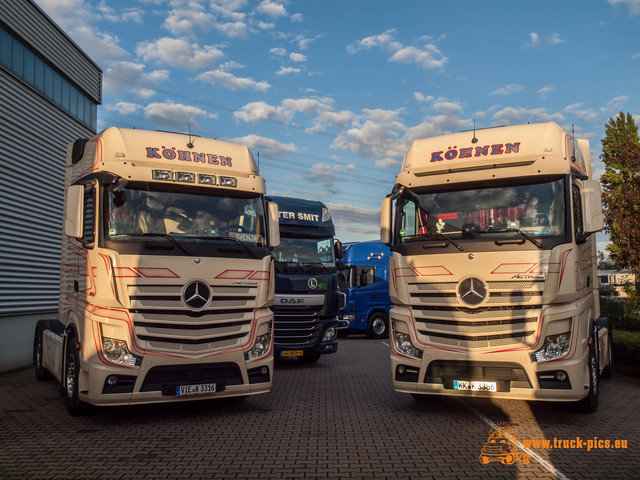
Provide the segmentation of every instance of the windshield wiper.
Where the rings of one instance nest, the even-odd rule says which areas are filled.
[[[303,267],[318,267],[327,272],[331,272],[331,271],[327,266],[320,262],[310,262],[308,263],[304,263]]]
[[[213,236],[199,236],[195,237],[191,236],[188,238],[194,238],[204,240],[213,240],[220,241],[218,240],[227,241],[231,241],[244,248],[248,252],[255,258],[259,258],[256,253],[249,248],[245,243],[233,237]]]
[[[129,233],[125,234],[110,235],[112,237],[160,237],[169,240],[172,246],[171,248],[177,247],[176,246],[186,254],[192,257],[192,254],[183,247],[175,238],[168,234],[160,233]]]
[[[524,238],[532,243],[540,249],[544,249],[544,245],[543,245],[536,239],[534,237],[518,228],[500,228],[496,229],[488,230],[484,230],[475,233],[518,233]],[[496,240],[496,244],[500,245],[498,244],[499,240]]]
[[[289,261],[280,261],[276,260],[275,263],[276,268],[284,269],[294,267],[299,270],[303,272],[304,272],[304,268],[302,266],[299,262]]]

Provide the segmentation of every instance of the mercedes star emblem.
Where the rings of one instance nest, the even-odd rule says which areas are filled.
[[[470,306],[477,306],[483,302],[488,296],[488,289],[486,283],[481,279],[474,277],[470,277],[461,281],[458,286],[458,296],[462,302]]]
[[[207,283],[197,280],[191,282],[186,285],[183,291],[183,301],[188,307],[194,310],[200,310],[206,307],[209,303],[211,299],[211,290]]]

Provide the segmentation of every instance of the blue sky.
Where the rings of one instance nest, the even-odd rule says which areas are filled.
[[[554,121],[590,141],[596,176],[604,170],[599,158],[605,123],[621,111],[630,112],[640,122],[640,0],[455,1],[307,0],[35,0],[104,71],[103,105],[98,110],[98,130],[111,126],[187,131],[190,125],[192,133],[247,144],[257,158],[270,194],[322,200],[329,205],[337,225],[337,236],[344,241],[359,241],[378,238],[380,202],[391,189],[405,152],[414,139],[474,128],[500,125]]]

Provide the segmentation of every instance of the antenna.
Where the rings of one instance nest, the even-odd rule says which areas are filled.
[[[189,140],[187,146],[189,148],[194,148],[194,145],[191,136],[190,128],[190,124],[188,124]]]
[[[473,126],[474,124],[473,130],[473,134],[472,143],[477,143],[478,141],[478,139],[476,137],[476,122],[474,117],[473,122]]]
[[[259,170],[260,164],[260,153],[261,152],[257,151],[257,164]]]

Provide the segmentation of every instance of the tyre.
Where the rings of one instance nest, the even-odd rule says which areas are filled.
[[[367,337],[374,339],[378,339],[385,338],[388,334],[388,322],[387,318],[384,314],[380,313],[375,313],[371,315],[368,321],[367,328]]]
[[[53,377],[49,371],[43,366],[43,330],[41,327],[37,327],[35,333],[33,355],[34,369],[36,378],[40,381],[52,378]]]
[[[320,358],[321,354],[304,354],[303,356],[299,358],[302,363],[306,363],[309,364],[317,362]]]
[[[588,365],[589,379],[589,392],[587,396],[578,402],[580,410],[586,413],[592,413],[596,411],[598,406],[599,388],[599,368],[597,354],[597,340],[594,335],[591,343],[589,347]]]
[[[480,455],[479,458],[480,462],[485,465],[489,463],[490,461],[488,457],[483,455]]]
[[[79,349],[75,338],[71,338],[68,344],[63,379],[63,390],[67,409],[70,415],[74,416],[79,415],[85,411],[86,404],[79,399],[79,385],[80,363]]]

